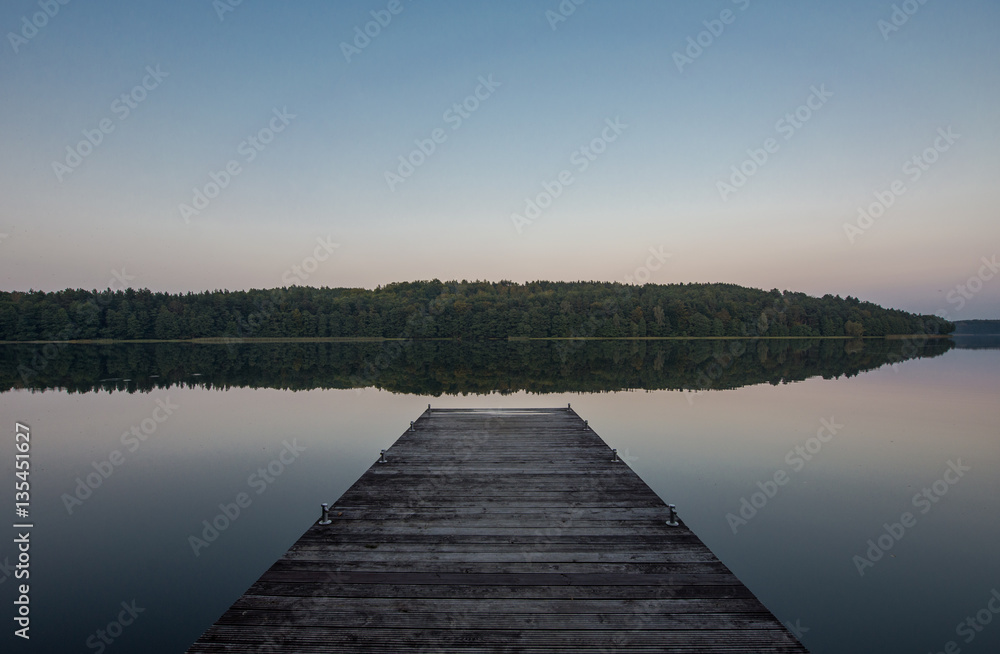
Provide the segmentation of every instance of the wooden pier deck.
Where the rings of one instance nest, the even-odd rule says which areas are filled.
[[[458,653],[515,652],[526,654],[549,652],[803,652],[807,651],[683,523],[668,526],[669,508],[573,410],[567,409],[487,410],[429,409],[385,453],[385,463],[374,463],[330,509],[331,525],[315,524],[189,649],[190,654],[261,652],[454,652]]]

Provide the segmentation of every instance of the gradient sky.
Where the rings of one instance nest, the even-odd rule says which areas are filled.
[[[765,3],[760,0],[528,2],[400,0],[397,14],[388,14],[389,0],[269,2],[112,0],[98,3],[71,0],[52,17],[39,17],[39,0],[7,0],[0,9],[0,135],[0,289],[120,288],[116,273],[133,286],[170,291],[276,287],[328,237],[340,246],[302,282],[315,285],[368,287],[411,279],[626,280],[650,261],[652,282],[730,282],[757,287],[859,296],[885,305],[957,319],[1000,317],[1000,281],[984,280],[959,308],[956,288],[986,269],[980,259],[999,255],[997,209],[1000,204],[1000,5],[991,0],[900,2],[915,13],[891,33],[892,1]],[[200,214],[183,220],[180,208],[233,160],[240,170]],[[724,200],[717,186],[770,138],[777,146],[743,186]],[[563,173],[573,180],[531,224],[518,231],[511,218]],[[844,228],[899,179],[907,188],[864,232],[849,240]],[[407,179],[390,188],[385,176],[437,129],[441,141]],[[295,116],[250,162],[244,142],[284,109]],[[70,173],[53,171],[101,121],[114,127]],[[127,115],[115,101],[144,80],[147,66],[167,74]],[[807,102],[815,87],[831,95],[793,131],[779,121]],[[480,78],[498,83],[461,122],[448,110],[476,92]],[[392,19],[348,59],[343,50],[375,18]],[[577,151],[603,134],[617,137],[581,171]],[[914,181],[910,160],[936,144],[946,146]],[[676,60],[700,34],[705,47],[679,70]],[[608,119],[626,126],[619,135],[605,129]],[[564,21],[553,22],[561,7],[576,7]],[[660,266],[650,247],[672,255]],[[946,143],[938,129],[959,135]]]

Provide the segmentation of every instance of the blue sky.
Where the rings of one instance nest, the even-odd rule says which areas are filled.
[[[0,129],[5,157],[0,158],[0,287],[9,290],[129,285],[172,291],[280,286],[285,273],[313,256],[320,238],[340,245],[302,281],[320,286],[369,286],[411,279],[646,279],[655,282],[719,282],[856,296],[907,310],[945,313],[954,319],[1000,316],[1000,282],[986,263],[998,254],[997,211],[1000,5],[987,0],[768,4],[757,0],[694,2],[501,2],[411,0],[262,2],[55,2],[12,0],[0,8]],[[199,194],[216,192],[195,214]],[[650,260],[650,247],[671,257]]]

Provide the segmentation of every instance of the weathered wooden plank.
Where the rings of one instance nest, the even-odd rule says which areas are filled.
[[[491,510],[478,506],[461,506],[451,505],[434,507],[430,506],[413,509],[402,507],[388,506],[375,509],[368,505],[356,506],[346,506],[338,503],[336,513],[330,516],[332,520],[351,519],[374,519],[405,518],[416,519],[448,517],[453,519],[486,514],[507,517],[541,518],[555,520],[570,517],[574,519],[601,519],[607,516],[612,516],[622,519],[660,520],[664,514],[661,507],[648,508],[640,507],[589,507],[578,509],[572,509],[564,507],[517,507],[505,505],[496,506]],[[329,534],[329,530],[320,533]]]
[[[437,409],[423,413],[386,452],[386,463],[375,462],[332,506],[329,525],[314,525],[191,647],[190,652],[505,652],[805,652],[786,629],[685,525],[668,526],[668,506],[570,409],[485,410]]]
[[[742,584],[728,585],[685,585],[663,586],[647,585],[625,586],[492,586],[432,584],[418,585],[383,584],[378,586],[338,584],[336,573],[305,583],[273,582],[257,581],[246,595],[279,595],[303,597],[324,597],[347,598],[358,597],[476,599],[484,598],[501,599],[559,599],[574,600],[601,599],[659,599],[684,598],[693,599],[716,598],[754,598],[753,594]]]
[[[740,612],[658,613],[638,614],[634,612],[602,613],[576,613],[565,615],[540,612],[508,612],[510,604],[493,613],[461,613],[461,626],[468,629],[509,629],[513,628],[596,630],[619,629],[675,629],[718,630],[734,628],[763,630],[774,629],[773,618],[766,612]],[[455,628],[458,620],[454,612],[355,610],[329,611],[321,609],[311,610],[279,610],[272,606],[265,606],[227,614],[218,623],[230,626],[241,626],[251,629],[262,626],[285,626],[291,624],[301,627],[343,628],[348,627],[407,629]]]
[[[616,535],[590,537],[584,544],[577,537],[562,530],[540,530],[535,534],[523,536],[467,534],[438,537],[417,533],[389,537],[376,541],[367,538],[363,535],[344,530],[324,536],[322,532],[307,532],[297,543],[305,545],[310,545],[330,543],[363,544],[379,543],[388,545],[407,544],[426,548],[455,545],[488,545],[503,551],[508,546],[537,548],[554,547],[587,547],[587,543],[593,543],[594,547],[616,547],[623,550],[622,539]],[[633,549],[661,547],[665,550],[671,550],[674,546],[689,545],[706,551],[700,541],[690,532],[677,531],[668,536],[635,536],[628,539],[628,548]]]
[[[605,574],[664,574],[672,571],[680,573],[706,573],[719,572],[720,563],[702,562],[639,563],[627,562],[603,562],[545,561],[526,552],[520,561],[497,562],[493,561],[436,561],[432,555],[420,565],[424,572],[442,573],[447,572],[460,572],[466,574],[520,574],[538,572],[551,573],[578,574],[591,572]],[[326,561],[295,559],[295,570],[315,572],[350,572],[355,571],[386,572],[398,569],[399,563],[395,558],[391,560],[369,560],[365,559]],[[283,570],[291,569],[290,562],[282,562],[288,566]]]
[[[637,550],[631,546],[627,549],[621,547],[587,548],[580,543],[572,549],[552,547],[508,548],[498,551],[495,544],[442,545],[430,550],[420,545],[364,543],[350,543],[344,544],[323,543],[315,545],[298,544],[285,553],[284,560],[334,560],[397,561],[401,553],[421,552],[433,556],[432,560],[463,562],[486,561],[498,562],[523,560],[523,551],[531,551],[534,560],[543,561],[606,562],[692,562],[703,561],[718,562],[713,555],[693,546],[677,546],[666,552],[656,549]]]
[[[358,627],[353,629],[287,626],[281,627],[272,626],[254,630],[219,624],[203,638],[206,643],[245,643],[248,648],[268,636],[278,640],[287,651],[344,651],[345,647],[354,648],[362,644],[377,646],[394,645],[403,649],[397,651],[422,651],[418,648],[434,648],[426,651],[452,651],[456,648],[480,647],[485,651],[521,651],[527,647],[536,647],[540,651],[581,651],[585,649],[613,648],[617,653],[633,646],[660,647],[659,651],[719,651],[720,647],[741,648],[727,651],[756,652],[802,652],[789,634],[778,629],[659,630],[649,629],[604,630],[540,629],[523,628],[510,630],[486,629],[463,629],[459,626],[443,629],[385,629]]]
[[[232,607],[237,611],[264,609],[306,611],[346,612],[365,611],[375,613],[410,612],[438,612],[449,613],[457,611],[468,613],[497,614],[499,610],[510,605],[509,600],[484,598],[471,603],[464,599],[360,597],[337,603],[321,597],[291,596],[243,595]],[[660,612],[668,607],[670,614],[687,613],[758,613],[763,609],[757,600],[717,598],[707,599],[692,599],[676,598],[666,607],[656,599],[575,599],[571,600],[553,599],[520,599],[517,606],[520,610],[531,613],[560,614],[573,614],[577,613],[641,615]]]
[[[336,574],[338,584],[376,585],[380,584],[423,585],[546,586],[617,586],[734,585],[740,582],[729,572],[704,573],[668,573],[633,575],[617,573],[517,573],[509,574],[485,573],[414,572],[402,571],[382,572],[333,570],[328,574]],[[276,570],[272,567],[260,579],[275,583],[307,583],[323,576],[315,571]]]
[[[421,566],[421,571],[436,574],[451,572],[459,572],[465,574],[529,574],[533,573],[558,574],[584,574],[588,573],[605,574],[709,574],[726,572],[724,565],[717,562],[695,561],[648,562],[616,562],[551,560],[527,552],[519,561],[470,561],[438,560],[432,555]],[[383,573],[396,571],[399,567],[398,559],[380,559],[372,560],[359,557],[351,560],[330,560],[302,559],[284,560],[272,570],[285,572],[294,571],[315,573],[324,572],[329,573],[366,572]]]

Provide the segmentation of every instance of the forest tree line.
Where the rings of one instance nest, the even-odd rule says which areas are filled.
[[[648,284],[640,286],[606,282],[442,282],[436,280],[388,284],[375,289],[292,287],[279,289],[172,294],[139,289],[0,292],[0,340],[161,339],[288,337],[456,338],[471,339],[571,337],[870,337],[911,334],[946,334],[954,331],[954,324],[938,317],[885,308],[856,298],[827,295],[819,298],[788,291],[766,291],[729,284]]]
[[[954,334],[959,335],[1000,335],[1000,320],[973,319],[969,320],[955,321],[956,328]]]

